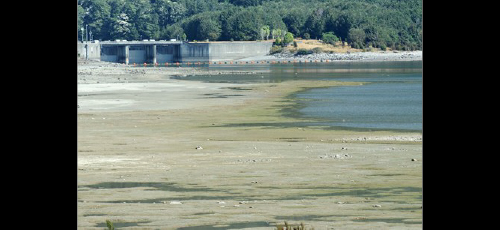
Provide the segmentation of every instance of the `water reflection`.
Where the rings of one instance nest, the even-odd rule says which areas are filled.
[[[295,125],[319,126],[340,129],[379,130],[414,131],[421,131],[423,116],[422,99],[423,91],[422,61],[402,61],[400,62],[345,62],[323,63],[289,63],[265,65],[227,66],[211,66],[207,68],[213,70],[246,71],[251,74],[225,74],[178,77],[178,79],[193,80],[208,82],[229,83],[277,83],[296,80],[327,80],[365,82],[369,83],[361,86],[353,86],[312,89],[295,94],[290,98],[296,102],[295,106],[283,108],[283,115],[299,118],[317,119],[317,122],[297,123]],[[295,124],[267,124],[271,126],[294,125]]]

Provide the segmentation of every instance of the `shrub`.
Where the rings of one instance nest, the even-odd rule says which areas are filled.
[[[283,50],[284,49],[280,46],[272,46],[270,50],[270,54],[272,54],[281,53]]]
[[[335,34],[334,36],[333,32],[322,33],[322,38],[323,42],[326,42],[324,43],[335,45],[335,43],[339,41],[339,39]]]
[[[288,44],[293,42],[294,38],[292,33],[288,32],[287,32],[284,37],[283,41],[284,45],[288,45]]]
[[[387,46],[385,44],[381,44],[380,47],[381,50],[386,51],[387,50]]]
[[[305,39],[310,39],[310,34],[309,33],[305,33],[303,34],[304,38]]]
[[[114,230],[115,229],[113,223],[111,221],[107,220],[106,219],[106,223],[108,230]]]
[[[313,52],[312,50],[308,50],[303,48],[300,49],[299,48],[296,54],[297,55],[305,55],[312,54]]]
[[[323,51],[324,50],[320,47],[316,47],[311,50],[313,53],[322,53]]]

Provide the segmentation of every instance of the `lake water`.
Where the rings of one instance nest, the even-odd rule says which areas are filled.
[[[423,80],[422,61],[405,61],[401,62],[378,62],[360,63],[352,62],[330,63],[307,63],[263,65],[229,66],[210,67],[210,69],[229,69],[237,71],[254,71],[256,74],[244,75],[239,74],[231,75],[194,76],[182,79],[201,80],[211,82],[249,83],[268,82],[278,82],[294,80],[328,80],[365,82],[359,86],[346,86],[305,90],[291,96],[298,104],[285,114],[306,118],[311,118],[317,121],[306,125],[325,126],[336,129],[385,130],[422,131],[423,113]]]

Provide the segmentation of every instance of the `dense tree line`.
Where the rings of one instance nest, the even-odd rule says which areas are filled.
[[[355,48],[363,48],[368,46],[409,50],[422,49],[422,0],[176,0],[79,0],[77,7],[77,21],[78,39],[81,40],[82,28],[88,27],[94,39],[104,40],[125,39],[130,40],[153,39],[159,40],[172,38],[194,40],[223,40],[227,41],[254,40],[263,40],[275,38],[283,39],[288,32],[295,37],[321,39],[325,33],[332,39],[346,41]]]

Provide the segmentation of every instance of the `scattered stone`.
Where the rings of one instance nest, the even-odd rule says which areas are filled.
[[[351,158],[352,156],[348,154],[337,154],[333,155],[329,155],[319,156],[320,159],[328,159],[326,158],[340,159]]]
[[[378,208],[382,207],[383,206],[376,204],[378,205],[373,205],[373,207]]]
[[[179,201],[171,201],[170,204],[175,204],[175,205],[179,204],[183,204]]]

